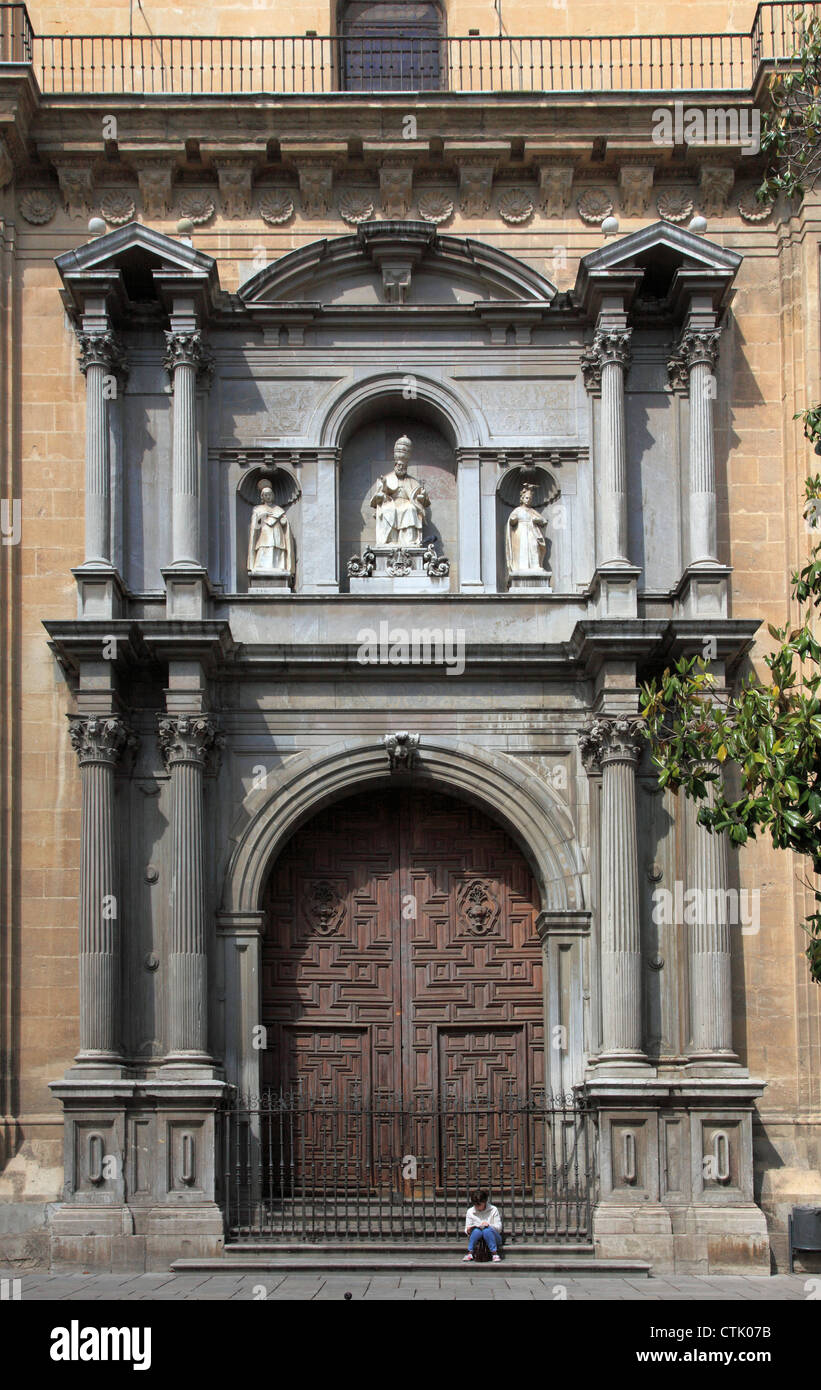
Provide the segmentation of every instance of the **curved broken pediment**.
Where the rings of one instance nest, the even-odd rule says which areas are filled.
[[[546,308],[556,295],[556,287],[526,264],[474,238],[440,234],[425,222],[382,222],[363,224],[355,234],[319,240],[286,255],[256,274],[238,290],[238,299],[250,310],[289,303],[311,303],[325,306],[336,305],[402,303],[421,305],[473,305],[479,302],[529,302]]]

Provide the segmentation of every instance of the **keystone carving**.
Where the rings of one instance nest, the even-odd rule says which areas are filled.
[[[404,731],[400,731],[385,736],[383,742],[388,755],[391,773],[412,770],[416,763],[418,749],[421,735]]]

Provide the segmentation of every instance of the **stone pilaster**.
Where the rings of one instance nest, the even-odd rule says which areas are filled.
[[[635,717],[596,717],[581,735],[582,752],[588,771],[602,772],[600,844],[601,848],[600,948],[601,962],[602,1036],[601,1060],[610,1063],[646,1063],[642,1045],[641,955],[636,820],[636,772],[640,756],[642,721]]]
[[[117,872],[118,849],[114,802],[114,768],[126,748],[135,739],[119,716],[73,717],[70,730],[71,741],[78,756],[82,780],[81,865],[79,900],[80,1045],[77,1063],[107,1066],[121,1064],[120,1014],[120,938]]]
[[[174,867],[168,971],[169,982],[168,1061],[183,1064],[210,1064],[207,1046],[207,969],[205,916],[206,904],[204,830],[203,775],[210,755],[221,745],[222,737],[211,717],[204,715],[163,715],[158,718],[158,733],[161,752],[172,778],[172,847]]]
[[[166,332],[166,350],[164,365],[171,375],[173,388],[172,561],[174,565],[201,567],[200,523],[200,477],[197,437],[197,382],[200,375],[209,373],[212,367],[212,357],[198,329],[182,331],[174,329]]]
[[[111,492],[107,378],[123,376],[125,372],[125,354],[115,335],[109,330],[90,332],[82,330],[77,335],[80,348],[79,367],[86,379],[86,446],[85,563],[111,565]]]
[[[732,1046],[732,1005],[730,928],[727,905],[727,844],[725,836],[710,832],[696,821],[700,805],[688,798],[685,803],[688,888],[693,891],[690,900],[695,906],[694,919],[688,927],[690,1010],[690,1053],[696,1061],[736,1061]],[[708,805],[714,804],[713,784],[708,783]]]
[[[720,334],[720,329],[687,326],[684,330],[668,363],[672,384],[688,383],[690,414],[689,448],[689,565],[716,563],[716,494],[713,421],[714,373]]]

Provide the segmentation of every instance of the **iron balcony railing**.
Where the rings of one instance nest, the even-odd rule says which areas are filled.
[[[333,36],[34,35],[24,4],[0,5],[0,62],[30,62],[42,91],[48,94],[250,95],[281,94],[310,95],[367,92],[538,93],[647,92],[670,95],[678,91],[749,91],[762,64],[789,58],[795,50],[796,15],[821,10],[821,4],[798,4],[784,0],[759,4],[750,33],[603,36],[480,36],[435,38],[398,29],[395,36],[357,34]]]
[[[342,1098],[308,1096],[296,1091],[271,1090],[250,1101],[239,1100],[223,1111],[222,1196],[227,1230],[232,1240],[285,1242],[459,1241],[474,1187],[484,1186],[501,1212],[507,1241],[589,1242],[596,1191],[596,1133],[594,1112],[579,1095],[521,1098],[511,1091],[491,1101],[421,1098],[406,1103],[391,1097],[363,1098],[354,1091]]]

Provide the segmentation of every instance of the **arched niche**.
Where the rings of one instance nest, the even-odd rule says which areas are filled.
[[[519,505],[522,486],[529,485],[535,489],[533,504],[547,522],[545,534],[547,545],[545,559],[545,571],[553,576],[556,570],[554,550],[557,532],[561,537],[561,526],[556,526],[557,506],[561,497],[560,489],[553,475],[540,465],[521,464],[506,469],[498,481],[496,491],[496,521],[498,590],[505,591],[508,587],[508,577],[506,560],[506,536],[507,524],[513,509]]]
[[[247,565],[250,525],[253,509],[260,500],[259,486],[263,479],[270,481],[276,504],[284,508],[294,537],[295,565],[294,592],[301,588],[301,564],[303,552],[301,509],[298,504],[301,496],[301,488],[294,474],[285,466],[269,464],[250,468],[242,475],[237,487],[235,515],[236,592],[241,593],[249,592],[249,578]]]
[[[386,395],[369,400],[346,424],[342,437],[339,501],[340,575],[342,591],[348,591],[347,560],[354,555],[359,555],[375,538],[375,514],[369,503],[377,478],[393,469],[395,443],[402,436],[410,437],[413,447],[408,471],[423,484],[432,502],[425,514],[424,541],[433,540],[438,554],[447,556],[450,561],[450,586],[452,591],[458,587],[458,519],[456,457],[449,426],[442,416],[425,403],[412,402]]]

